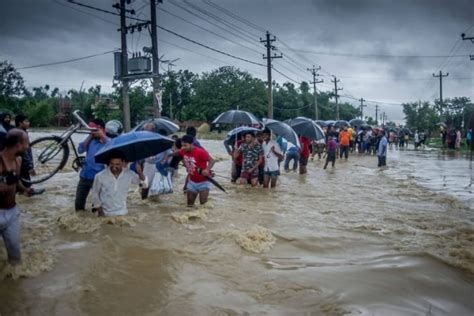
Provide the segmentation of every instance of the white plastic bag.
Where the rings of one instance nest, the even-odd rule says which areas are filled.
[[[160,173],[156,171],[153,181],[149,190],[149,196],[164,194],[168,194],[173,193],[173,185],[171,177],[171,174],[168,172],[166,176],[164,176]]]

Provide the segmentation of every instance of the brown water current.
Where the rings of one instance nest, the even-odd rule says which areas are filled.
[[[473,195],[469,186],[470,173],[468,161],[462,157],[440,158],[437,152],[389,151],[388,170],[377,170],[375,157],[352,155],[347,162],[338,160],[335,169],[322,170],[322,161],[309,162],[307,176],[283,172],[276,190],[253,189],[235,186],[228,179],[230,163],[219,141],[204,141],[204,146],[220,160],[216,165],[217,180],[227,189],[228,195],[213,188],[208,205],[190,209],[185,206],[185,197],[181,192],[185,170],[180,171],[175,183],[175,193],[143,202],[136,189],[130,192],[129,215],[121,218],[98,219],[90,213],[74,213],[73,204],[78,175],[69,168],[38,187],[44,187],[47,193],[31,198],[19,197],[21,207],[23,264],[13,268],[5,265],[6,253],[0,244],[0,315],[474,315],[474,218]]]

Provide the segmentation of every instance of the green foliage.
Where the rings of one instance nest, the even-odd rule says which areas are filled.
[[[264,116],[266,111],[266,96],[264,83],[260,80],[252,77],[249,73],[240,70],[230,66],[226,66],[213,71],[209,73],[204,73],[199,80],[195,80],[192,86],[194,92],[191,99],[191,103],[184,107],[182,117],[183,120],[194,119],[211,121],[222,112],[233,109],[237,109],[250,111],[260,117]]]
[[[32,102],[27,104],[25,110],[25,114],[29,117],[32,127],[43,127],[50,126],[55,116],[54,106],[54,102],[50,100],[42,100],[38,102]]]

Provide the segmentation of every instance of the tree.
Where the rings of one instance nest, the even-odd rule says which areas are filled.
[[[196,80],[193,86],[193,93],[190,104],[183,107],[183,111],[182,120],[194,119],[211,121],[222,112],[233,109],[238,109],[250,111],[260,117],[265,116],[266,110],[266,93],[264,83],[259,79],[254,78],[248,73],[227,65],[209,73],[204,73],[200,79]]]
[[[7,61],[0,61],[0,108],[13,109],[15,110],[15,98],[21,96],[25,90],[24,81],[20,73],[14,68],[13,64]]]

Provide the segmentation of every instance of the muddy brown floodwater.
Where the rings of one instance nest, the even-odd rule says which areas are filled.
[[[469,163],[466,158],[440,154],[436,151],[389,150],[388,170],[377,170],[375,157],[351,156],[348,162],[337,162],[335,170],[322,170],[322,161],[309,162],[308,175],[283,174],[276,190],[240,188],[229,183],[230,162],[219,141],[203,141],[204,146],[218,159],[215,170],[229,194],[213,189],[209,205],[187,210],[181,189],[185,170],[180,170],[174,193],[154,200],[141,201],[137,189],[129,194],[129,216],[102,220],[83,213],[76,215],[72,207],[78,175],[69,168],[38,187],[47,189],[45,194],[31,198],[20,197],[22,229],[23,264],[13,269],[4,265],[6,255],[2,244],[0,248],[0,315],[474,315],[474,218]]]

